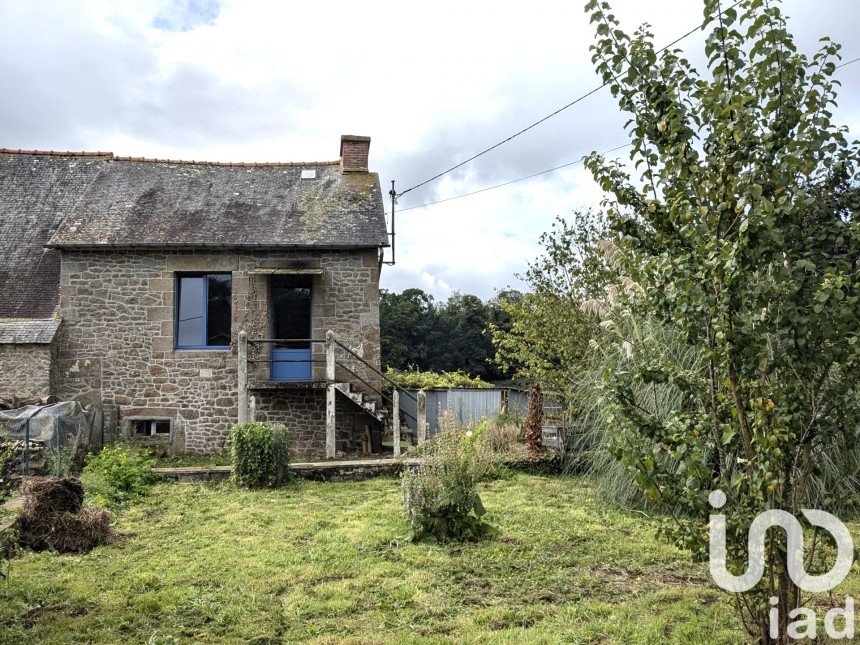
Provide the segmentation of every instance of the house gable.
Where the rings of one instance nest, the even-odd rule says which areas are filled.
[[[89,155],[70,153],[59,155],[24,153],[0,149],[0,297],[0,319],[51,319],[58,302],[60,265],[60,252],[43,248],[62,220],[74,209],[84,193],[106,164],[109,154]]]

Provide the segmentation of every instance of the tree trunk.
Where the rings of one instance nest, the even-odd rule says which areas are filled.
[[[529,458],[535,460],[539,459],[543,456],[542,435],[543,407],[543,397],[540,386],[536,381],[530,388],[529,392],[525,425],[525,439],[528,452]]]

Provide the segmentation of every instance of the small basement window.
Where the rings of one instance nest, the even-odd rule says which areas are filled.
[[[171,421],[167,419],[137,419],[131,421],[132,435],[136,437],[169,435],[171,430]]]

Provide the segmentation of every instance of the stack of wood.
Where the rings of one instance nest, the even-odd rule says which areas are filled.
[[[49,405],[57,402],[57,396],[47,396],[49,395],[30,397],[19,397],[14,395],[10,398],[6,398],[0,397],[0,409],[15,409],[31,405]]]
[[[24,471],[25,458],[24,441],[16,440],[10,440],[0,437],[0,490],[14,490],[20,487]],[[45,473],[46,464],[44,444],[29,442],[29,473],[35,475],[41,475]],[[0,499],[4,494],[0,492]]]

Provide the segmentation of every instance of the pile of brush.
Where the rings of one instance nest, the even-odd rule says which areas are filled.
[[[89,551],[96,546],[110,542],[116,537],[110,526],[111,518],[107,511],[99,507],[83,506],[84,490],[78,478],[29,477],[23,486],[24,500],[23,510],[16,519],[13,529],[17,533],[19,545],[38,551],[51,549],[63,553],[77,553]]]

